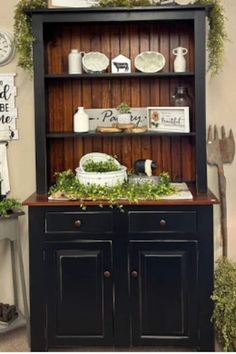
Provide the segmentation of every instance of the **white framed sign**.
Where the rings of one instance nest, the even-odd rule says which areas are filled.
[[[168,132],[179,132],[188,133],[190,132],[189,121],[189,107],[147,107],[147,117],[148,129],[153,131]]]
[[[86,113],[89,115],[89,124],[90,130],[96,130],[97,126],[104,127],[111,127],[118,122],[118,118],[117,117],[119,113],[116,109],[117,108],[107,108],[99,109],[101,108],[87,109],[85,108]],[[130,108],[131,114],[131,123],[135,124],[137,126],[146,126],[147,124],[147,119],[146,115],[147,111],[146,108],[140,107],[132,107]]]
[[[121,73],[131,73],[131,60],[123,55],[121,54],[112,59],[111,64],[111,69],[112,73],[118,74]]]
[[[48,8],[58,8],[63,7],[61,8],[70,7],[78,8],[83,7],[90,7],[96,5],[98,5],[98,0],[48,0]]]
[[[14,81],[16,74],[14,73],[0,73],[0,140],[5,140],[18,139],[18,132],[16,126],[17,110],[15,106],[16,89]]]

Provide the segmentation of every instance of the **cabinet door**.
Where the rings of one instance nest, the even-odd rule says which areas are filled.
[[[49,346],[72,345],[90,345],[111,344],[113,335],[112,330],[112,299],[111,242],[93,242],[87,242],[65,243],[54,245],[50,245],[46,251],[46,259],[48,319],[48,330]]]
[[[132,309],[131,311],[132,323],[132,337],[133,345],[192,345],[196,342],[197,328],[198,326],[196,317],[197,307],[197,242],[151,241],[130,242],[130,285]]]

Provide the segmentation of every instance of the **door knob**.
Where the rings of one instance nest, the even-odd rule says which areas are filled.
[[[75,220],[74,225],[79,228],[80,226],[81,228],[81,220]]]
[[[133,271],[132,270],[131,275],[133,278],[137,278],[138,276],[138,272],[137,271]]]
[[[160,221],[160,226],[166,226],[166,220],[162,219]]]
[[[104,274],[105,279],[106,278],[110,278],[111,277],[111,273],[109,271],[105,271]]]

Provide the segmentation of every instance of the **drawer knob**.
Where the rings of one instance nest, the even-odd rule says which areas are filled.
[[[162,219],[160,221],[160,226],[166,226],[166,220]]]
[[[105,279],[106,278],[110,278],[111,277],[111,273],[109,271],[105,271],[104,274]]]
[[[74,223],[75,226],[79,228],[80,226],[81,228],[81,220],[76,220]]]
[[[133,278],[137,278],[138,276],[138,272],[137,271],[133,271],[132,270],[131,275]]]

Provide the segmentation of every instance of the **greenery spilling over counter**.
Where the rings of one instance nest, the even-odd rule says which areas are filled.
[[[49,194],[54,198],[58,198],[65,197],[71,200],[80,200],[82,205],[84,200],[101,201],[108,201],[111,205],[115,204],[118,205],[122,204],[122,199],[137,203],[141,200],[158,200],[163,196],[175,194],[176,190],[175,187],[170,184],[170,179],[168,173],[164,172],[160,173],[160,182],[158,183],[143,182],[139,184],[135,183],[128,183],[118,184],[112,187],[92,185],[82,185],[71,170],[56,173],[56,184],[50,188]]]
[[[219,342],[223,347],[223,351],[235,351],[236,347],[236,263],[231,261],[226,258],[220,258],[217,263],[217,267],[215,273],[214,286],[214,290],[212,298],[215,304],[212,319],[214,323],[216,331],[217,338]]]

